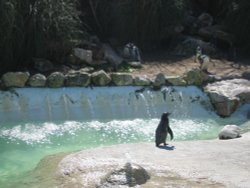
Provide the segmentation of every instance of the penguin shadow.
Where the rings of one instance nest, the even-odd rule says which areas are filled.
[[[164,149],[170,151],[174,150],[175,148],[175,146],[164,145],[163,147],[162,145],[157,147],[160,149]]]

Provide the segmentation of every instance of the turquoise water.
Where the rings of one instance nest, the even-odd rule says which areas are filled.
[[[48,155],[116,144],[144,142],[154,142],[154,130],[158,124],[161,113],[165,111],[171,111],[170,124],[174,133],[174,141],[187,140],[212,139],[217,137],[219,131],[225,124],[235,124],[240,126],[247,123],[246,114],[250,109],[249,105],[245,105],[230,118],[221,119],[211,110],[211,106],[207,97],[198,89],[193,87],[189,88],[176,87],[174,93],[170,93],[170,90],[164,90],[159,92],[154,92],[150,91],[134,95],[133,93],[137,88],[125,88],[119,91],[111,89],[103,91],[109,94],[104,98],[100,96],[101,90],[77,89],[60,90],[47,90],[43,100],[40,90],[17,90],[19,98],[14,93],[14,100],[4,105],[9,108],[0,108],[1,121],[0,122],[0,187],[15,187],[12,181],[21,179],[20,187],[30,187],[25,182],[24,174],[33,170],[42,158]],[[81,104],[89,104],[85,107],[81,106],[83,117],[78,116],[79,110],[78,102],[70,103],[65,99],[66,93],[73,100],[82,99]],[[48,101],[48,95],[51,104],[55,103],[55,106],[46,104],[45,110],[38,108],[44,101]],[[12,121],[3,121],[3,117],[7,112]],[[51,115],[55,114],[59,117],[58,110],[62,113],[61,118],[51,119]],[[85,94],[86,92],[93,101],[86,102],[86,98]],[[40,93],[40,104],[34,99],[39,95],[36,93]],[[30,117],[32,113],[35,114],[37,121]],[[12,105],[16,105],[14,109],[12,111]],[[166,99],[166,91],[169,92]],[[95,102],[100,99],[99,103]],[[7,97],[11,97],[10,93]],[[54,98],[58,97],[58,101]],[[34,112],[34,108],[38,110]],[[18,112],[15,110],[19,108]],[[6,100],[5,92],[4,96]]]

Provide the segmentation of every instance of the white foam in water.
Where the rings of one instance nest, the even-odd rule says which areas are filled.
[[[77,122],[65,122],[65,123],[58,125],[54,123],[34,124],[30,124],[18,125],[14,127],[9,129],[7,128],[0,130],[0,137],[4,137],[12,141],[21,141],[25,142],[29,144],[38,143],[50,142],[49,138],[53,135],[60,136],[61,134],[61,136],[65,133],[74,134],[76,130],[80,128],[80,124]]]

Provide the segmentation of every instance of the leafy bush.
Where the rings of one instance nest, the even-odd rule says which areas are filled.
[[[0,53],[0,61],[2,69],[9,69],[18,68],[29,65],[28,62],[33,57],[47,57],[57,61],[61,61],[61,58],[66,52],[64,48],[69,44],[69,41],[77,37],[81,34],[80,25],[79,13],[76,8],[76,0],[27,0],[23,1],[17,0],[0,0]]]
[[[104,39],[112,38],[116,38],[119,42],[124,43],[133,41],[134,42],[141,47],[146,47],[155,44],[155,45],[160,44],[162,40],[168,41],[173,33],[169,32],[169,28],[182,22],[182,17],[186,2],[185,0],[89,0],[92,2],[89,6],[92,7],[92,13],[95,17],[90,24],[87,17],[83,17],[83,20],[88,22],[88,25],[92,27],[97,33],[100,36]],[[84,7],[88,6],[86,2]],[[87,14],[88,16],[91,14]]]
[[[247,52],[250,48],[250,37],[249,33],[250,27],[250,11],[249,13],[250,7],[250,1],[246,0],[231,0],[230,4],[229,5],[228,18],[227,16],[226,23],[228,28],[236,37],[235,42],[237,45],[242,47],[244,51],[245,49]]]

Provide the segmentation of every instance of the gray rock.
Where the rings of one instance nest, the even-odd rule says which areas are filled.
[[[245,71],[242,73],[242,77],[246,79],[250,80],[250,71]]]
[[[133,83],[133,76],[132,78],[131,74],[123,73],[113,73],[110,75],[112,80],[115,85],[120,86],[125,86],[132,85]]]
[[[104,59],[108,61],[110,63],[116,67],[122,63],[123,62],[123,58],[118,55],[111,47],[110,45],[106,44],[103,45],[104,53]]]
[[[189,70],[185,73],[184,78],[185,82],[186,81],[188,85],[192,85],[201,86],[203,82],[205,79],[205,74],[198,68],[194,68]]]
[[[159,73],[158,75],[157,73],[155,80],[154,79],[153,84],[154,88],[158,89],[159,88],[162,86],[164,86],[166,83],[166,79],[164,74],[163,73]]]
[[[134,78],[134,85],[139,86],[150,86],[151,82],[151,81],[146,75],[144,76],[138,76]]]
[[[237,126],[235,125],[226,125],[226,127],[225,125],[221,131],[220,130],[219,136],[218,134],[219,139],[232,139],[241,137],[240,131],[242,130]]]
[[[187,82],[182,78],[184,77],[178,76],[167,76],[166,78],[167,82],[175,86],[183,86],[187,85]]]
[[[96,72],[92,73],[91,78],[92,81],[94,85],[100,86],[104,86],[108,85],[111,81],[111,80],[110,76],[104,71],[103,70]]]
[[[111,188],[124,187],[129,187],[141,185],[147,183],[150,177],[149,173],[141,166],[134,163],[128,162],[122,158],[103,158],[103,154],[101,157],[88,157],[80,152],[76,152],[78,153],[73,153],[63,158],[58,165],[55,173],[57,181],[56,180],[57,187],[75,187],[102,188],[107,187]]]
[[[214,26],[203,27],[199,29],[198,34],[202,37],[209,40],[219,40],[224,42],[230,46],[233,44],[233,36],[224,30],[223,26],[219,25],[212,25]]]
[[[82,68],[78,71],[81,72],[92,73],[94,70],[94,68],[92,67],[84,67],[86,68]]]
[[[250,101],[250,81],[243,79],[234,79],[230,80],[226,80],[217,82],[210,84],[209,84],[204,88],[205,92],[210,96],[211,101],[215,108],[217,112],[220,116],[227,117],[237,110],[238,107],[245,103],[249,103]]]
[[[31,87],[44,87],[46,83],[46,78],[43,74],[37,73],[39,74],[36,74],[32,76],[29,78],[28,83]]]
[[[145,184],[150,177],[146,170],[142,167],[139,165],[132,163],[126,163],[125,166],[119,169],[116,169],[111,172],[102,180],[100,185],[96,187],[101,188],[116,188],[120,186],[131,187],[137,186],[140,185]]]
[[[65,77],[65,86],[78,86],[85,87],[89,85],[91,80],[91,78],[90,74],[83,72],[77,71],[72,72],[68,73]]]
[[[206,13],[203,13],[198,17],[197,24],[199,27],[204,27],[211,26],[213,23],[213,18],[210,14]]]
[[[51,61],[50,61],[46,59],[37,58],[33,58],[34,64],[34,68],[40,72],[49,72],[54,70],[54,66]]]
[[[64,86],[64,82],[65,78],[63,74],[60,72],[55,72],[51,74],[47,77],[47,86],[53,88],[58,88]]]
[[[91,64],[93,60],[92,57],[93,55],[91,50],[87,50],[80,48],[74,48],[72,51],[73,58],[72,55],[71,57],[73,60],[70,62],[74,64],[74,63],[77,64],[86,63]],[[76,58],[75,60],[74,57]]]
[[[4,86],[7,87],[24,87],[29,78],[30,75],[29,72],[9,72],[5,73],[2,77],[2,81]]]
[[[142,63],[138,61],[133,61],[126,63],[133,68],[142,68]]]
[[[185,37],[179,44],[178,43],[175,49],[175,53],[178,55],[194,55],[196,51],[197,46],[200,46],[205,54],[212,56],[217,54],[217,50],[216,49],[211,43],[207,42],[204,41],[199,38],[192,37],[188,36],[189,37]]]

